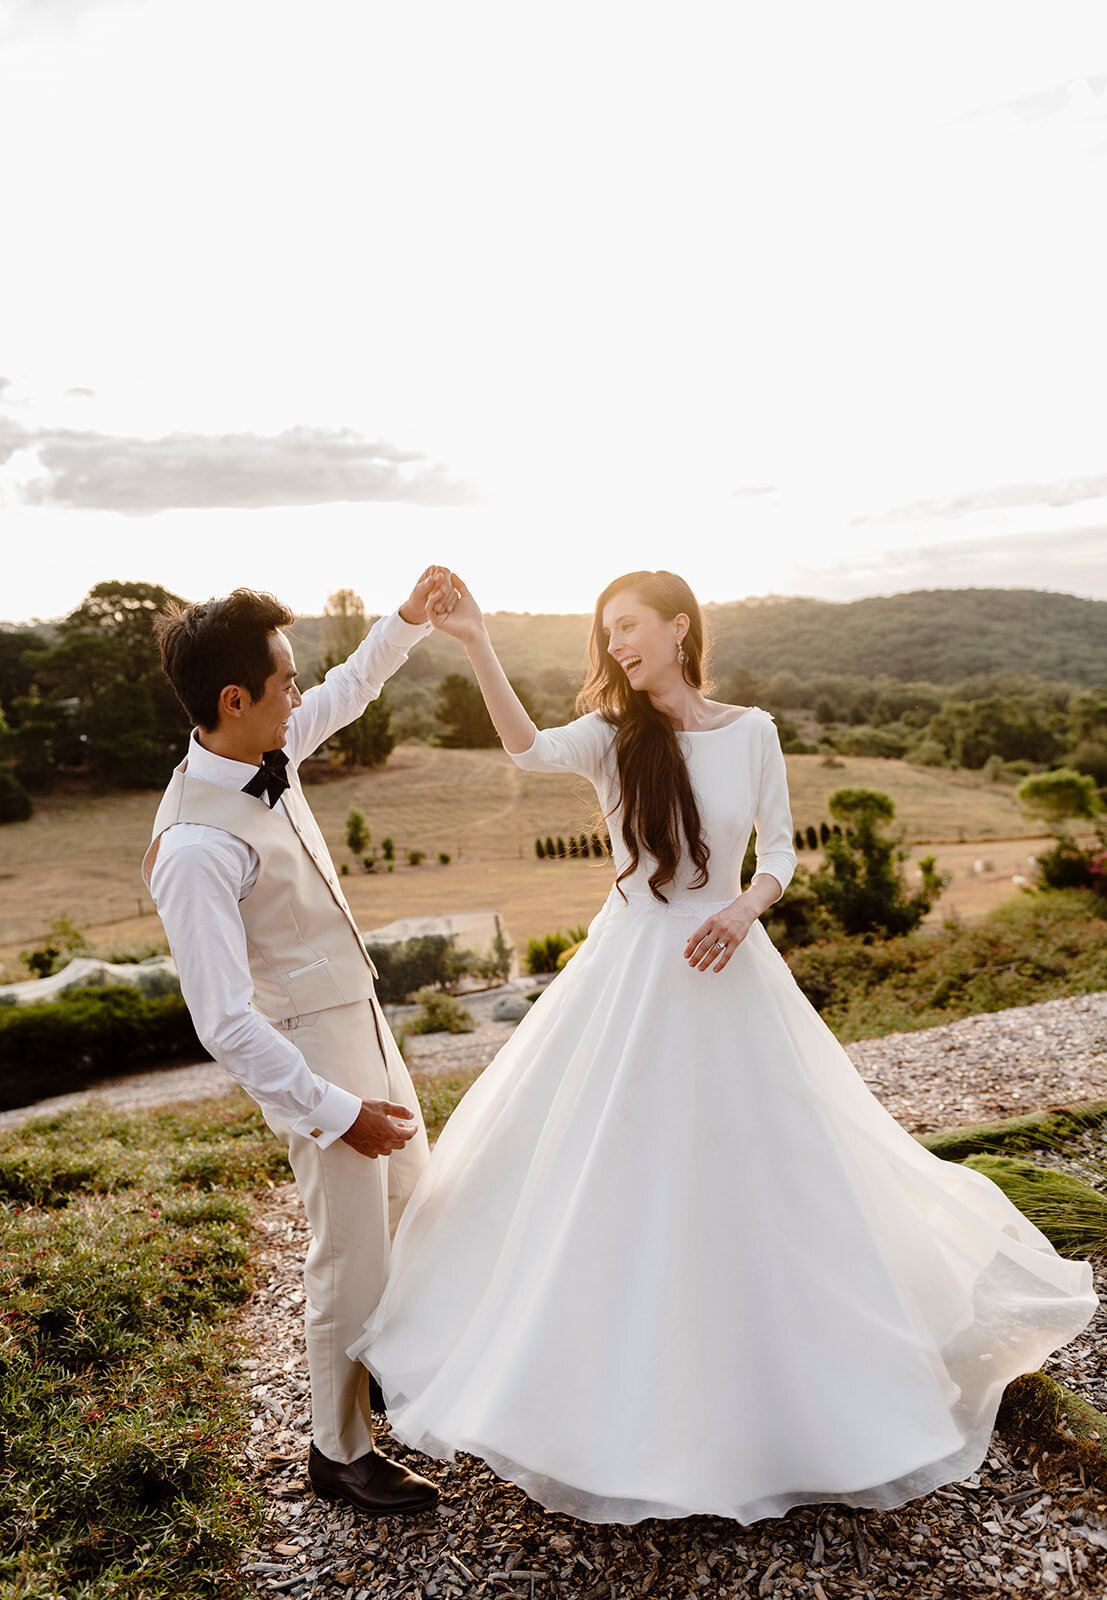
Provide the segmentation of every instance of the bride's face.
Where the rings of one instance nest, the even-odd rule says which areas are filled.
[[[603,627],[608,653],[624,672],[631,687],[651,694],[662,693],[682,681],[681,667],[677,660],[677,650],[688,629],[688,617],[682,613],[670,620],[644,601],[636,590],[628,589],[614,595],[603,609]]]

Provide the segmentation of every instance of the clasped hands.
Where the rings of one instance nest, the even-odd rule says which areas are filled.
[[[418,625],[428,622],[438,622],[449,615],[457,604],[460,597],[449,568],[439,565],[432,565],[425,570],[399,609],[400,616],[409,624]]]

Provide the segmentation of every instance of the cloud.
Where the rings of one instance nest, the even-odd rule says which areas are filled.
[[[173,433],[157,440],[54,428],[24,429],[0,419],[0,463],[20,448],[30,447],[37,458],[39,472],[21,487],[23,503],[115,511],[130,515],[148,515],[170,509],[245,508],[253,509],[341,502],[391,501],[431,506],[469,505],[478,499],[475,491],[419,452],[401,449],[385,441],[371,441],[353,430],[298,426],[278,435]]]
[[[816,593],[822,598],[841,600],[920,589],[985,587],[990,588],[1044,588],[1107,600],[1107,523],[1072,530],[962,540],[863,555],[823,568],[796,569],[789,577],[788,592]]]
[[[886,511],[853,519],[854,527],[876,523],[931,519],[937,517],[951,519],[996,509],[1038,506],[1060,507],[1107,497],[1107,473],[1044,483],[1019,483],[963,492],[952,496],[915,502]]]
[[[1080,121],[1107,120],[1107,73],[1096,73],[1078,78],[1001,103],[979,108],[969,114],[968,121],[998,113],[1010,113],[1026,124],[1058,116],[1068,116]]]
[[[47,30],[56,31],[76,22],[92,12],[110,9],[137,9],[145,0],[7,0],[0,23],[0,30],[12,36],[31,30]]]

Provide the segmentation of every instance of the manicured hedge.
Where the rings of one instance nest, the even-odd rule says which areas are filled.
[[[76,991],[50,1003],[0,1007],[0,1109],[8,1109],[84,1088],[99,1077],[182,1058],[206,1059],[181,995],[147,997],[130,987],[103,987]]]

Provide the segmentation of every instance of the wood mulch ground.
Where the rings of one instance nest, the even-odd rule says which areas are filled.
[[[461,1595],[539,1600],[684,1600],[687,1596],[883,1600],[946,1600],[1002,1592],[1104,1597],[1107,1592],[1107,1497],[1071,1477],[1051,1484],[1044,1469],[996,1437],[981,1472],[892,1512],[855,1512],[831,1505],[804,1508],[748,1528],[715,1517],[601,1527],[546,1513],[472,1457],[460,1456],[452,1467],[411,1454],[382,1435],[383,1448],[439,1483],[443,1498],[438,1511],[410,1519],[371,1519],[314,1499],[304,1473],[311,1421],[300,1324],[303,1301],[300,1273],[308,1229],[293,1185],[276,1189],[257,1223],[264,1279],[246,1315],[252,1354],[243,1367],[253,1412],[249,1465],[270,1506],[266,1532],[246,1565],[259,1595],[317,1596],[321,1600],[450,1600]],[[1025,1112],[1075,1099],[1107,1098],[1107,995],[1100,994],[973,1018],[944,1027],[850,1046],[850,1052],[870,1087],[914,1133]],[[1102,1310],[1091,1327],[1049,1363],[1047,1370],[1103,1408],[1107,1313]],[[469,1057],[477,1035],[455,1041]],[[441,1059],[442,1071],[471,1062]]]

